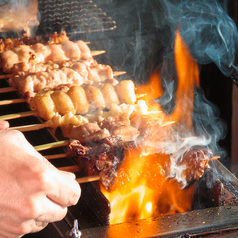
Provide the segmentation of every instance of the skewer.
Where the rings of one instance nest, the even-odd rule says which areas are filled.
[[[47,123],[44,123],[40,124],[35,124],[22,126],[10,127],[9,130],[18,130],[22,132],[31,131],[39,130],[44,128],[48,128],[49,126],[49,124]]]
[[[65,153],[61,154],[49,155],[44,156],[47,160],[56,159],[63,158],[67,157],[67,154]]]
[[[126,71],[116,71],[113,73],[113,77],[121,76],[122,75],[126,74]]]
[[[100,50],[96,51],[91,51],[91,55],[93,56],[97,56],[105,53],[107,51],[103,50],[99,51]]]
[[[0,93],[6,93],[16,91],[18,90],[12,87],[4,87],[6,88],[1,88],[0,91]]]
[[[0,116],[0,120],[7,120],[19,118],[30,116],[35,116],[39,113],[36,111],[26,111],[28,112],[23,112],[12,114],[11,114]]]
[[[126,71],[115,71],[113,74],[114,77],[119,76],[126,74]],[[4,75],[0,75],[0,79],[6,79],[11,77],[15,75],[13,74],[6,74]],[[100,55],[100,52],[103,52],[101,51],[95,51],[96,53],[95,54],[99,53]]]
[[[95,181],[99,181],[100,180],[100,176],[96,175],[97,176],[90,176],[86,177],[78,178],[76,180],[79,184],[82,183],[91,182]]]
[[[7,105],[21,103],[25,102],[26,100],[22,98],[18,99],[4,100],[0,101],[0,106],[3,105]]]
[[[62,171],[73,172],[71,173],[75,172],[79,172],[80,171],[78,166],[77,165],[73,165],[73,166],[59,167],[58,169]]]
[[[6,88],[1,88],[0,91],[0,93],[6,93],[16,91],[18,90],[13,87],[4,87]],[[113,76],[114,77],[120,76],[126,74],[126,71],[114,71]],[[145,95],[138,95],[138,97],[142,97]],[[1,105],[7,105],[5,104],[0,104]],[[1,76],[6,76],[4,75],[0,75]],[[13,76],[13,75],[14,74],[10,75]]]
[[[220,159],[220,156],[213,156],[210,160],[210,161],[214,161],[215,160]]]
[[[12,74],[3,74],[5,75],[0,75],[0,79],[4,79],[9,78],[14,75]]]
[[[61,141],[53,142],[37,146],[33,147],[36,149],[34,150],[40,151],[50,149],[59,147],[63,146],[68,145],[69,141],[70,140],[65,140]]]

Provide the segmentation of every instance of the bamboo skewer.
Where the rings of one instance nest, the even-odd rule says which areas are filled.
[[[18,130],[22,132],[31,131],[39,130],[44,128],[48,128],[49,126],[49,124],[47,123],[44,123],[40,124],[35,124],[22,126],[10,127],[9,130]]]
[[[95,181],[99,181],[100,180],[100,176],[96,175],[97,176],[90,176],[86,177],[78,178],[76,180],[79,184],[82,183],[91,182]]]
[[[48,155],[44,156],[47,160],[56,159],[63,158],[67,157],[67,154],[65,153],[63,154],[62,154]]]
[[[105,53],[107,51],[103,50],[100,50],[102,51],[96,50],[98,51],[91,51],[91,55],[93,56],[97,56]]]
[[[39,113],[36,111],[26,111],[28,112],[23,112],[11,114],[5,115],[0,116],[0,120],[6,120],[20,118],[30,116],[35,116]]]
[[[0,79],[4,79],[9,78],[14,74],[3,74],[5,75],[0,75]]]
[[[58,148],[59,147],[68,145],[69,141],[70,140],[65,140],[61,141],[53,142],[37,146],[33,147],[36,149],[34,150],[40,151],[54,148]]]
[[[6,88],[1,88],[0,91],[0,93],[6,93],[16,91],[18,90],[12,87],[4,87]]]
[[[80,171],[78,166],[77,165],[73,165],[73,166],[59,167],[58,169],[62,171],[73,172],[71,173],[75,172],[79,172]]]
[[[21,99],[16,99],[4,100],[0,101],[0,106],[3,105],[7,105],[21,103],[25,102],[27,101],[23,98],[19,98]]]

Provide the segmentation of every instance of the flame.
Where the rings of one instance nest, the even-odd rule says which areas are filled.
[[[180,212],[184,212],[190,210],[193,197],[194,185],[187,186],[186,188],[182,189],[178,181],[172,178],[168,178],[169,170],[174,166],[169,155],[161,148],[160,152],[155,153],[153,149],[138,147],[137,149],[131,149],[126,151],[125,158],[120,167],[117,173],[117,177],[113,186],[110,191],[106,191],[101,185],[102,192],[110,202],[111,206],[110,224],[119,223],[134,220],[143,219],[162,214],[170,214]],[[154,71],[147,85],[138,85],[136,93],[144,96],[143,99],[148,107],[147,118],[151,118],[159,122],[151,130],[148,137],[150,138],[149,144],[154,148],[158,140],[168,139],[169,133],[165,130],[169,127],[178,125],[187,130],[192,130],[193,97],[194,95],[194,87],[199,85],[199,73],[197,63],[193,60],[187,47],[177,30],[174,49],[175,53],[175,62],[177,73],[178,83],[175,98],[175,107],[172,113],[168,115],[155,100],[163,95],[164,92],[158,72]]]

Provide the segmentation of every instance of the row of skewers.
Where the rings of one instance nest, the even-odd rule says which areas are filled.
[[[19,100],[8,100],[0,102],[2,104],[28,102],[32,111],[13,115],[5,115],[0,118],[5,120],[25,116],[34,115],[44,119],[44,124],[20,127],[16,128],[23,131],[48,127],[55,129],[60,126],[64,136],[74,140],[69,143],[64,141],[57,144],[61,146],[67,144],[67,157],[75,157],[80,168],[87,175],[97,176],[91,177],[83,181],[100,180],[106,188],[110,189],[115,179],[117,168],[123,160],[125,149],[138,146],[133,142],[139,138],[141,142],[153,128],[166,126],[161,119],[149,116],[153,114],[159,114],[159,112],[149,111],[143,96],[136,93],[136,87],[132,80],[124,80],[120,82],[114,78],[119,75],[125,72],[114,73],[110,66],[99,64],[93,57],[105,51],[91,52],[87,44],[82,41],[72,42],[62,33],[59,40],[55,39],[53,44],[36,43],[32,45],[20,44],[2,52],[0,65],[5,75],[1,78],[9,78],[10,88],[1,89],[1,93],[17,90],[23,97]],[[189,182],[202,176],[204,169],[209,167],[207,162],[215,157],[205,149],[197,149],[195,158],[200,161],[190,164],[191,169],[186,178]],[[189,158],[195,154],[194,150],[182,161],[189,166]],[[55,158],[66,154],[51,156]],[[92,168],[86,171],[85,167]]]

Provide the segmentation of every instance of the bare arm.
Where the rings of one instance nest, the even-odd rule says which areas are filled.
[[[25,234],[39,231],[45,227],[48,223],[60,220],[66,215],[67,207],[77,203],[81,193],[80,187],[75,180],[75,175],[71,173],[59,171],[44,158],[28,143],[23,134],[17,131],[4,130],[0,130],[0,237],[20,237]],[[7,128],[7,125],[0,122],[0,128]]]

